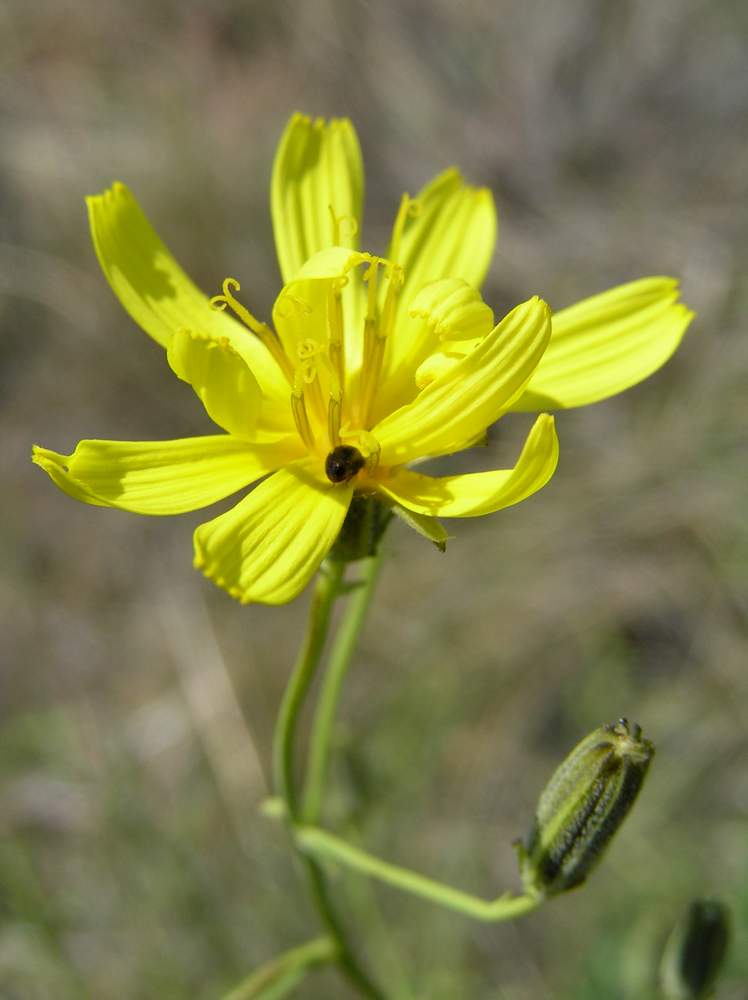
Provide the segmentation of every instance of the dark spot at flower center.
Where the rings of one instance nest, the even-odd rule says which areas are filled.
[[[365,459],[357,448],[347,445],[339,445],[330,452],[325,461],[325,472],[328,479],[333,483],[341,483],[349,481],[362,469],[365,463]]]

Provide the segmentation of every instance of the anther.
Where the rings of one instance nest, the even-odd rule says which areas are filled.
[[[342,396],[339,394],[330,396],[328,407],[328,438],[331,445],[334,447],[340,446],[340,435]]]
[[[344,384],[345,366],[344,330],[342,296],[341,289],[337,284],[333,284],[328,296],[328,308],[327,312],[328,326],[328,351],[331,363],[341,386]]]
[[[330,452],[325,461],[325,473],[330,482],[337,484],[350,481],[365,466],[365,459],[358,449],[349,445],[339,445]]]
[[[314,451],[315,443],[305,402],[303,388],[303,378],[300,373],[297,373],[290,401],[293,419],[297,430],[302,441],[310,452]]]
[[[376,283],[376,269],[369,281],[368,311],[365,319],[362,373],[359,403],[359,422],[364,427],[368,426],[371,409],[383,366],[386,342],[394,324],[397,295],[403,283],[404,272],[402,267],[387,260],[375,259],[371,264],[365,275],[365,279],[380,260],[385,266],[385,278],[389,281],[380,318],[376,315],[376,302],[372,293]]]

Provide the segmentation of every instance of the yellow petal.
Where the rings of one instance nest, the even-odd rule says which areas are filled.
[[[494,325],[493,311],[483,300],[476,288],[459,278],[446,278],[426,285],[415,295],[409,310],[411,317],[422,320],[434,341],[478,339],[486,336]]]
[[[460,278],[475,287],[480,287],[486,275],[496,241],[497,219],[493,196],[487,188],[477,188],[466,185],[459,171],[452,167],[436,177],[420,191],[412,203],[411,214],[405,219],[401,237],[396,223],[388,257],[405,268],[404,299],[408,300],[427,283],[443,278]]]
[[[117,183],[101,194],[87,198],[91,235],[102,270],[124,308],[138,325],[161,345],[167,347],[178,330],[183,328],[197,330],[217,339],[226,338],[250,366],[266,395],[287,400],[288,387],[274,360],[256,336],[225,312],[211,307],[208,298],[194,284],[181,268],[156,233],[129,189],[121,183]]]
[[[351,486],[333,485],[311,473],[308,468],[297,464],[279,471],[258,486],[230,511],[198,527],[194,535],[195,565],[209,578],[243,603],[255,601],[271,604],[285,603],[295,597],[308,582],[337,537],[349,506],[353,490]]]
[[[386,347],[384,371],[374,408],[374,419],[382,417],[415,396],[417,391],[435,378],[437,368],[447,368],[433,355],[458,342],[458,357],[464,356],[476,346],[476,342],[489,334],[494,325],[493,311],[483,300],[479,292],[462,279],[446,278],[426,284],[415,296],[410,304],[408,325],[396,325]]]
[[[455,365],[474,350],[479,345],[480,340],[473,341],[448,341],[443,344],[442,349],[427,357],[418,367],[415,374],[415,384],[420,389],[424,388],[437,378],[442,377]]]
[[[380,485],[380,490],[391,499],[420,515],[448,517],[472,517],[491,513],[522,501],[543,487],[554,473],[558,459],[558,442],[552,417],[545,414],[539,416],[529,434],[516,465],[513,469],[436,478],[403,469],[398,470]]]
[[[292,436],[269,445],[249,445],[225,434],[155,442],[126,442],[95,440],[82,440],[71,455],[63,455],[36,445],[32,453],[32,460],[45,470],[59,488],[77,500],[95,505],[114,507],[142,514],[157,515],[179,514],[206,506],[233,493],[283,464],[299,457],[300,445]]]
[[[317,252],[332,245],[357,248],[362,216],[364,177],[361,153],[355,129],[348,119],[313,119],[296,113],[289,122],[279,144],[274,163],[271,186],[271,210],[277,253],[284,282],[290,281],[307,259]]]
[[[212,420],[229,433],[240,438],[251,438],[256,431],[262,396],[257,381],[246,363],[225,338],[219,340],[187,330],[179,330],[167,350],[168,363],[178,377],[192,386]]]
[[[611,396],[645,379],[665,363],[676,349],[693,316],[690,310],[678,301],[678,283],[674,278],[650,277],[619,286],[553,314],[551,339],[548,348],[522,397],[512,407],[519,411],[572,407],[589,404]]]
[[[419,344],[422,325],[419,317],[411,315],[414,299],[427,284],[444,279],[459,279],[478,289],[485,278],[496,241],[497,223],[495,204],[490,190],[466,185],[459,171],[452,167],[439,175],[426,185],[411,203],[404,202],[394,227],[388,257],[404,267],[404,283],[398,299],[393,332],[388,342],[384,368],[391,376],[407,365],[413,372],[425,356],[417,357],[412,346]],[[385,405],[391,409],[392,399],[388,398]],[[386,412],[385,408],[378,408],[378,413]]]
[[[381,447],[380,461],[383,466],[402,464],[422,456],[445,454],[464,447],[500,417],[523,390],[545,350],[550,334],[550,312],[545,302],[535,297],[515,308],[479,345],[474,351],[424,388],[413,401],[392,413],[371,430]]]

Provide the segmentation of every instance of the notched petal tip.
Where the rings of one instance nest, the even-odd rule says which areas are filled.
[[[75,452],[69,455],[62,454],[38,445],[33,445],[31,455],[32,462],[42,469],[59,489],[75,500],[97,506],[106,506],[107,504],[96,496],[81,482],[72,475],[70,471],[71,464],[75,456]]]
[[[313,116],[307,113],[296,110],[290,117],[286,127],[287,132],[295,128],[301,128],[318,130],[322,130],[326,128],[354,128],[351,119],[346,116],[337,117]]]
[[[42,467],[46,464],[52,463],[58,465],[67,471],[67,467],[66,463],[71,459],[71,455],[66,456],[37,444],[33,444],[31,451],[31,459],[33,463]]]
[[[356,247],[361,218],[364,179],[362,156],[355,129],[348,119],[313,118],[297,113],[289,121],[279,143],[274,163],[271,184],[271,212],[280,266],[284,281],[288,282],[306,260],[319,250],[341,243]]]
[[[118,201],[127,202],[130,204],[137,202],[130,188],[123,182],[115,179],[110,186],[99,192],[87,195],[83,198],[89,210],[89,214],[101,208],[109,207],[107,208],[115,207],[114,203]]]
[[[69,465],[75,454],[65,455],[36,444],[32,446],[31,457],[32,462],[41,468],[56,482],[58,476],[69,476],[70,470]]]

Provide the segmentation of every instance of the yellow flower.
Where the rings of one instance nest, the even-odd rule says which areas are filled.
[[[33,457],[61,489],[80,501],[147,514],[175,514],[198,509],[263,480],[229,511],[196,528],[195,565],[238,600],[283,603],[299,594],[335,541],[354,494],[376,496],[437,544],[447,536],[437,517],[468,517],[490,513],[526,498],[547,483],[557,465],[558,445],[552,416],[538,416],[513,469],[436,478],[409,470],[408,463],[470,447],[503,413],[582,405],[616,393],[649,375],[673,353],[692,315],[677,301],[676,281],[651,277],[606,292],[551,317],[547,305],[536,297],[518,306],[498,324],[478,293],[494,248],[497,217],[490,192],[467,186],[454,168],[438,176],[414,198],[403,196],[386,258],[359,251],[364,171],[356,133],[348,120],[321,121],[295,115],[283,135],[272,172],[271,205],[275,238],[284,286],[273,308],[273,329],[256,319],[238,299],[239,283],[227,278],[222,294],[209,301],[182,271],[122,183],[88,200],[92,238],[103,271],[129,315],[164,348],[172,371],[193,387],[211,418],[225,433],[178,440],[145,442],[81,441],[70,456],[35,446]]]

